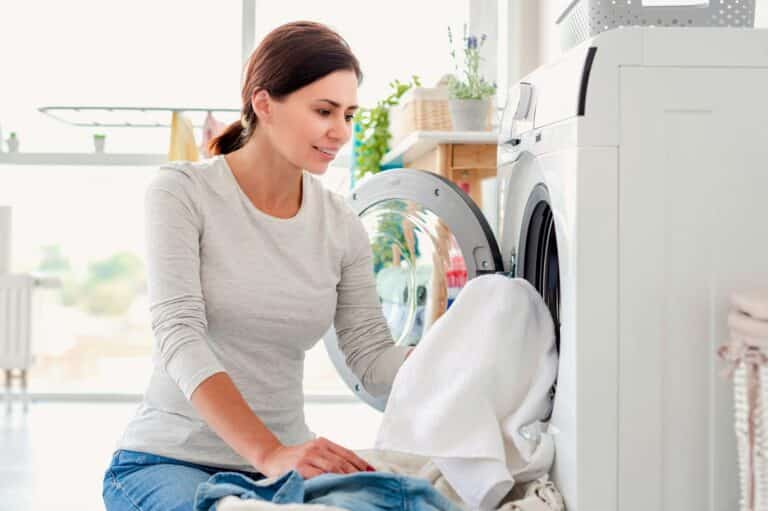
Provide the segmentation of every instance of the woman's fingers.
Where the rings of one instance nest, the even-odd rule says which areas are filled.
[[[358,456],[352,451],[330,441],[327,441],[328,448],[354,466],[357,470],[366,471],[373,468],[370,464]]]
[[[320,475],[324,473],[324,471],[312,465],[307,464],[297,469],[301,476],[306,480]]]
[[[358,471],[355,467],[339,456],[327,448],[322,448],[308,460],[310,464],[320,469],[324,472],[344,474],[349,473],[353,473]]]

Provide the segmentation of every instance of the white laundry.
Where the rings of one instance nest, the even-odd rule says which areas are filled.
[[[548,417],[551,409],[549,391],[556,378],[557,368],[554,328],[550,313],[537,291],[527,281],[489,274],[470,281],[447,312],[432,326],[400,369],[394,381],[376,442],[376,448],[409,453],[430,457],[462,499],[472,508],[494,509],[516,482],[531,481],[548,473],[554,459],[554,442],[541,421]]]

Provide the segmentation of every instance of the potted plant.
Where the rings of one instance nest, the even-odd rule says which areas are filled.
[[[402,83],[397,79],[389,84],[392,91],[387,97],[379,101],[374,108],[359,108],[355,115],[354,144],[355,163],[354,168],[354,179],[358,180],[368,173],[374,174],[381,170],[381,159],[388,150],[391,136],[389,129],[389,109],[398,104],[401,96],[412,87],[421,85],[418,76],[413,76],[411,83]]]
[[[96,153],[104,153],[106,135],[104,134],[98,133],[93,135],[94,147]]]
[[[7,144],[9,153],[14,153],[18,151],[19,147],[19,140],[17,136],[16,132],[10,132],[9,137],[7,140]]]
[[[455,74],[448,77],[449,106],[454,130],[486,130],[490,108],[490,99],[496,91],[496,84],[488,83],[480,73],[479,66],[482,59],[480,52],[486,39],[486,35],[482,34],[479,40],[476,36],[467,34],[467,28],[465,23],[463,41],[463,68],[460,72],[457,61],[452,32],[449,25],[448,30],[451,57],[454,64]]]

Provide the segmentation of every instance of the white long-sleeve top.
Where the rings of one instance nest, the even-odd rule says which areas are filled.
[[[201,419],[189,400],[198,384],[221,370],[227,372],[253,411],[284,444],[297,444],[315,437],[305,423],[302,379],[305,354],[334,322],[346,361],[368,392],[375,395],[387,392],[409,348],[395,345],[382,312],[375,285],[369,239],[360,221],[342,197],[325,189],[317,179],[304,171],[302,181],[302,204],[297,214],[289,219],[275,218],[255,208],[238,184],[223,155],[199,162],[175,162],[162,166],[146,190],[145,205],[147,280],[155,347],[153,357],[154,369],[143,400],[116,447],[220,467],[253,471],[253,467],[232,449]]]

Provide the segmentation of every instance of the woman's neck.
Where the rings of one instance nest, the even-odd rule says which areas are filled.
[[[302,197],[302,169],[297,167],[283,157],[262,133],[257,131],[243,147],[226,155],[225,158],[237,181],[243,191],[258,209],[270,215],[282,218],[289,218],[295,215],[300,208]]]

